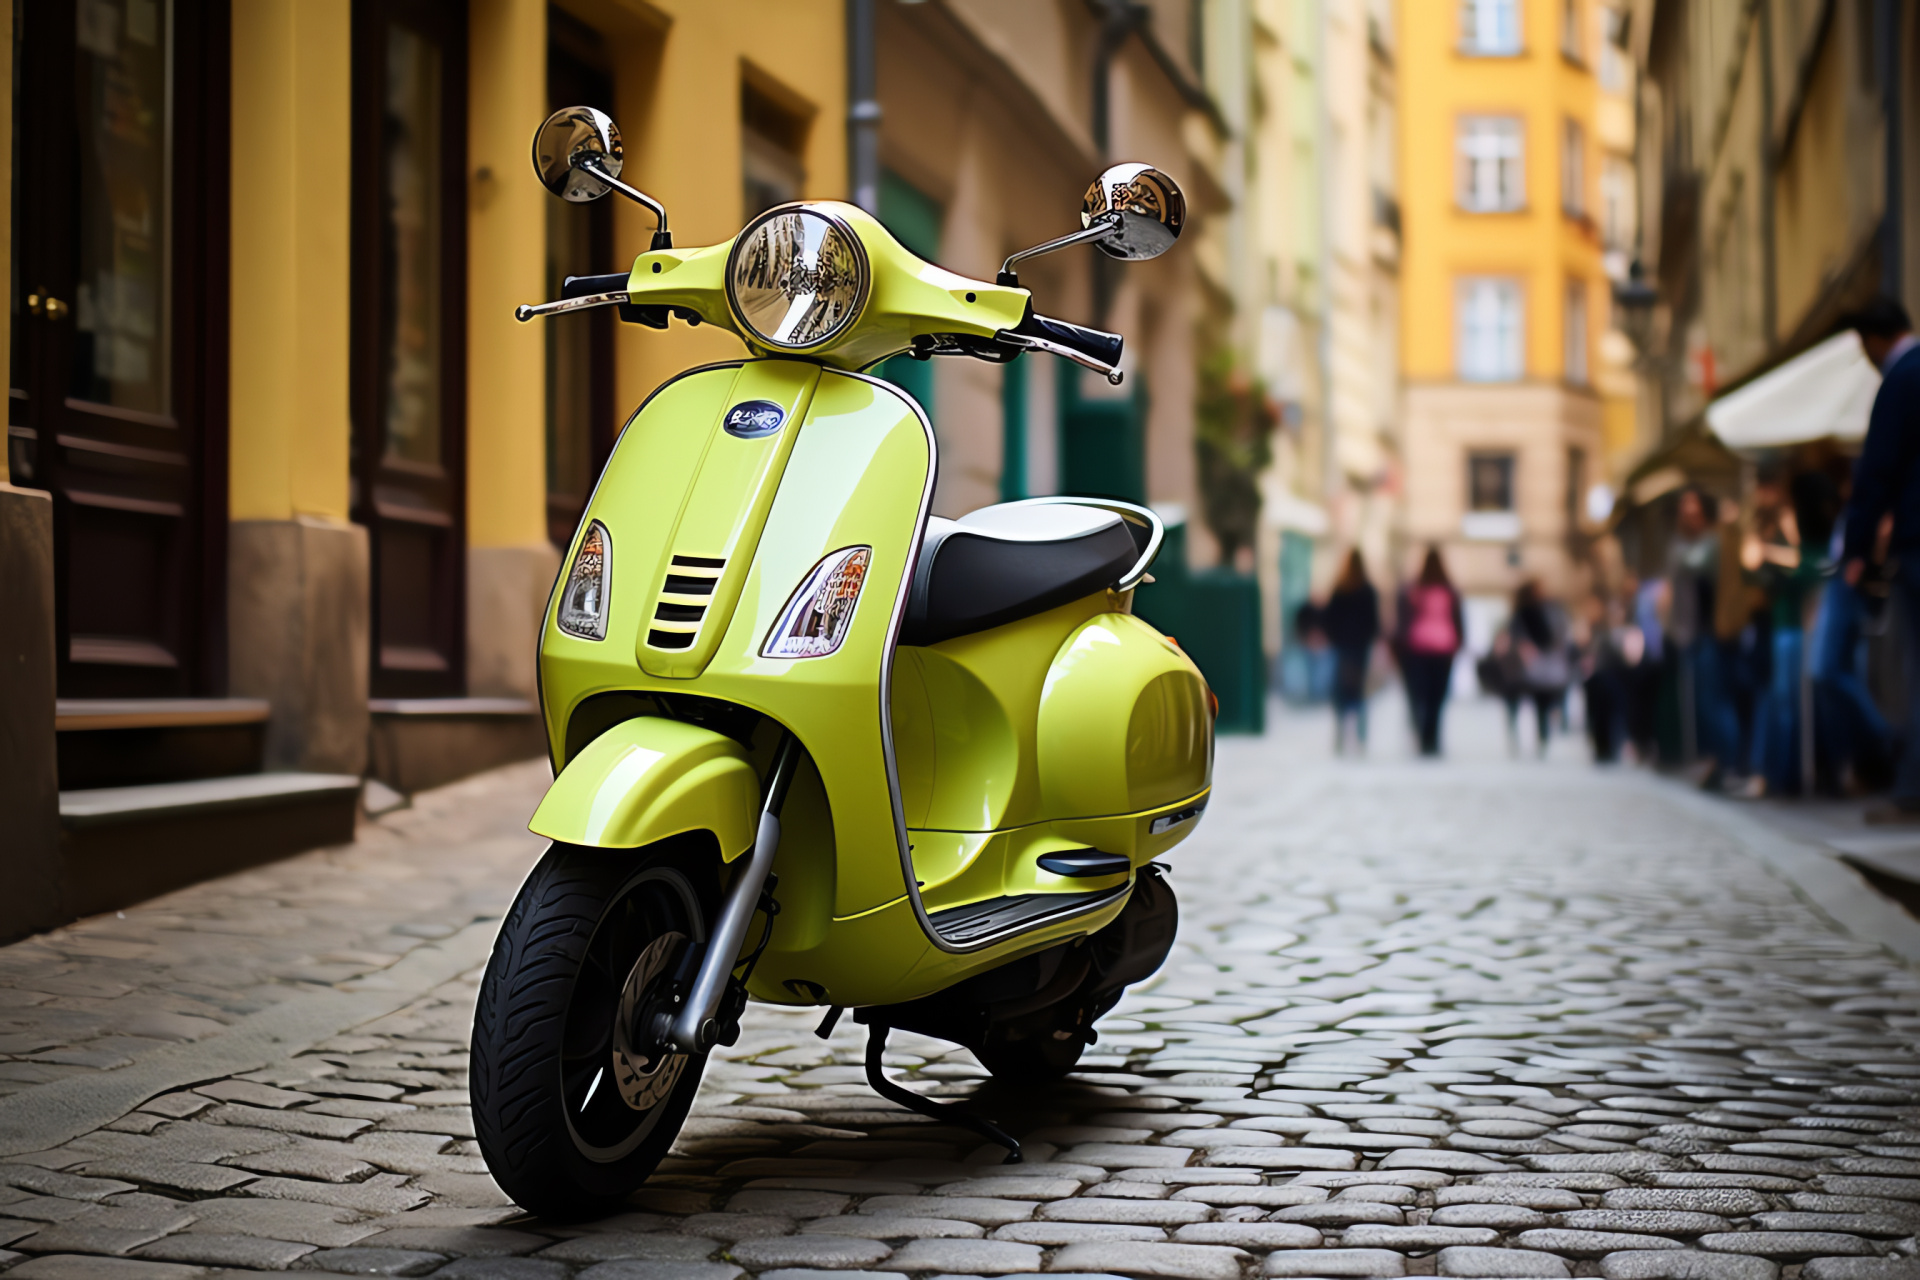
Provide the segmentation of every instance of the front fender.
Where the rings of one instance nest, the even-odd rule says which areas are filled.
[[[718,733],[669,719],[647,716],[622,721],[593,740],[570,761],[551,785],[528,826],[534,833],[562,843],[605,848],[635,848],[693,830],[712,830],[727,861],[753,846],[760,799],[760,781],[742,745]]]

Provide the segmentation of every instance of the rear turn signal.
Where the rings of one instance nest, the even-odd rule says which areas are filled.
[[[838,650],[848,631],[870,565],[871,548],[863,546],[836,550],[819,561],[787,603],[761,650],[763,657],[788,659],[826,656]]]

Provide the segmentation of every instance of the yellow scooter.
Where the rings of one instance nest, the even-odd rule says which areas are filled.
[[[1179,646],[1130,613],[1164,532],[1152,511],[1106,499],[1042,498],[991,506],[954,520],[931,517],[936,438],[923,409],[897,387],[863,372],[886,357],[1058,355],[1120,382],[1121,337],[1036,315],[1015,271],[1023,259],[1084,242],[1122,260],[1152,257],[1173,245],[1186,216],[1179,187],[1150,165],[1116,165],[1085,193],[1081,230],[1011,257],[995,282],[968,279],[917,259],[861,208],[837,202],[792,203],[762,213],[726,244],[676,249],[660,204],[622,182],[619,132],[597,109],[557,111],[535,135],[534,167],[551,192],[576,202],[618,191],[655,211],[659,231],[628,274],[569,279],[559,301],[518,309],[522,321],[610,305],[639,324],[712,323],[740,336],[748,356],[683,372],[654,391],[628,422],[577,530],[540,637],[541,702],[556,777],[529,826],[553,842],[512,905],[485,972],[471,1047],[471,1090],[478,1143],[496,1180],[518,1203],[547,1217],[605,1213],[646,1180],[680,1131],[710,1049],[736,1041],[746,1000],[827,1007],[822,1035],[845,1007],[869,1027],[868,1079],[900,1105],[970,1127],[1019,1155],[1015,1140],[960,1106],[930,1102],[886,1079],[880,1055],[891,1027],[963,1044],[996,1076],[1042,1081],[1066,1073],[1096,1036],[1091,1023],[1164,961],[1177,923],[1173,896],[1153,861],[1192,832],[1209,798],[1215,701]]]

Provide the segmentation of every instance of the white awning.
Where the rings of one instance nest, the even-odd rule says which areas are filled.
[[[1879,373],[1867,358],[1856,333],[1847,331],[1828,339],[1737,390],[1715,400],[1707,409],[1707,421],[1714,434],[1731,449],[1756,449],[1786,446],[1830,437],[1855,442],[1865,437],[1872,404],[1881,381]]]

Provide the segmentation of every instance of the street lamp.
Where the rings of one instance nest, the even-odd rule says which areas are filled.
[[[1652,338],[1653,312],[1659,298],[1657,289],[1646,280],[1643,264],[1636,258],[1630,265],[1626,279],[1615,281],[1612,290],[1613,302],[1620,318],[1620,327],[1637,350],[1645,354]]]

